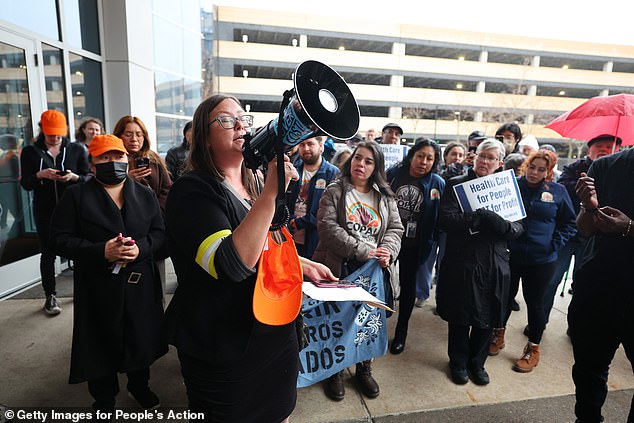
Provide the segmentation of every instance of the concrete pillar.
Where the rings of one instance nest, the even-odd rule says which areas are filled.
[[[477,122],[482,122],[483,120],[483,112],[481,111],[477,111],[474,116],[474,121]]]
[[[528,96],[535,96],[537,91],[537,85],[533,84],[532,84],[528,86],[527,93]]]
[[[105,126],[111,130],[120,117],[128,114],[140,117],[147,127],[151,139],[156,141],[155,97],[153,62],[153,38],[149,36],[139,36],[138,34],[153,34],[152,9],[152,0],[108,0],[108,7],[103,7],[103,55],[105,115]],[[156,149],[156,142],[152,142],[152,147]]]
[[[402,119],[402,107],[391,106],[390,108],[389,106],[388,116],[389,118],[394,120],[398,120]]]
[[[609,90],[607,89],[603,89],[602,91],[601,89],[600,96],[608,96],[609,94]]]
[[[484,50],[480,52],[479,57],[479,62],[485,63],[488,62],[488,51]]]
[[[536,55],[531,58],[531,60],[530,65],[533,67],[539,67],[540,65],[540,56],[538,55]]]
[[[609,61],[604,64],[603,69],[604,72],[612,72],[613,70],[613,61]]]
[[[402,56],[406,55],[405,54],[405,43],[394,42],[392,46],[392,54]]]
[[[485,92],[486,82],[484,81],[478,81],[476,87],[476,92],[480,93],[484,93]]]
[[[299,47],[306,48],[307,46],[307,35],[305,34],[300,34],[299,41]]]

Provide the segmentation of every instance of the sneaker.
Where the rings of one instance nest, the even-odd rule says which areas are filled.
[[[55,296],[56,295],[47,295],[46,300],[43,308],[45,312],[51,315],[56,315],[60,314],[62,310]]]
[[[415,306],[418,308],[421,308],[426,304],[427,300],[428,299],[418,298],[417,298],[415,302]]]
[[[150,387],[145,387],[144,389],[136,391],[128,391],[128,395],[135,400],[145,410],[154,410],[160,408],[160,401],[157,395],[148,388]]]

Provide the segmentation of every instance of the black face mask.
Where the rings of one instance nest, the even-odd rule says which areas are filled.
[[[95,170],[95,176],[97,180],[103,184],[108,185],[117,185],[124,181],[127,175],[128,162],[105,162],[105,163],[94,164]]]

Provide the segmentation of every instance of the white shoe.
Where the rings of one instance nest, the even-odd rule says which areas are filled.
[[[62,310],[55,296],[56,295],[50,295],[46,297],[46,300],[43,308],[44,308],[45,312],[51,315],[56,315],[60,314]]]
[[[427,303],[427,299],[417,298],[415,304],[416,307],[421,308]]]

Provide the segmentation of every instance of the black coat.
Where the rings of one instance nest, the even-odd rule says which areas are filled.
[[[505,233],[496,233],[482,226],[480,216],[475,212],[462,213],[453,186],[477,177],[473,170],[469,170],[468,174],[452,178],[449,182],[441,199],[439,223],[441,229],[447,233],[446,249],[440,268],[437,291],[437,309],[440,316],[450,323],[481,328],[501,327],[505,316],[509,293],[510,278],[508,240],[515,239],[523,233],[523,225],[519,222],[510,222]],[[480,232],[471,235],[469,229]]]
[[[69,383],[78,383],[115,373],[144,368],[167,352],[167,345],[160,340],[163,314],[161,282],[153,256],[165,243],[164,225],[156,196],[150,189],[130,179],[125,182],[124,189],[125,205],[120,211],[98,181],[92,179],[85,183],[70,187],[60,201],[52,217],[52,234],[57,254],[74,260],[74,320],[70,376]],[[139,257],[116,274],[111,273],[112,266],[104,257],[106,241],[115,237],[119,233],[132,237],[139,247]],[[138,283],[130,283],[129,278],[132,272],[142,273]]]

